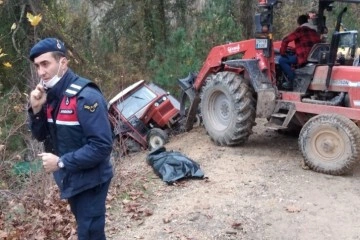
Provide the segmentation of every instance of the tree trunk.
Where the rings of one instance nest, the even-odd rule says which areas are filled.
[[[255,6],[257,1],[252,0],[248,1],[244,1],[240,0],[236,5],[240,7],[235,8],[239,10],[239,17],[240,23],[243,27],[243,36],[246,40],[253,37],[254,29],[254,20]]]

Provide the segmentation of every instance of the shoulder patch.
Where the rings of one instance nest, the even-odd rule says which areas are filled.
[[[85,105],[84,103],[84,109],[85,109],[91,112],[95,112],[95,111],[99,104],[96,102],[92,105]]]

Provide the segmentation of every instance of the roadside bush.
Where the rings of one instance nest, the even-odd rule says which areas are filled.
[[[11,171],[12,167],[18,162],[24,160],[28,151],[26,142],[29,137],[26,124],[25,106],[26,102],[26,96],[19,91],[15,86],[12,89],[0,97],[0,169],[2,170],[0,176],[0,189],[16,188],[17,187],[15,183],[18,182],[16,177],[12,176]]]

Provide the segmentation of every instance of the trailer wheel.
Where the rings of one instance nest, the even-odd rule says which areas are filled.
[[[300,133],[299,140],[299,146],[304,158],[305,164],[315,171],[327,174],[340,175],[349,172],[357,162],[360,156],[360,129],[353,121],[343,116],[335,114],[325,114],[313,117],[305,124]]]
[[[150,130],[147,135],[147,139],[149,150],[151,150],[159,148],[165,145],[168,141],[169,140],[168,135],[165,131],[159,128],[154,128]]]
[[[232,72],[219,72],[219,73],[210,75],[207,80],[205,85],[202,90],[200,107],[202,116],[203,123],[209,135],[214,142],[219,145],[236,145],[244,143],[248,138],[252,132],[252,128],[255,124],[256,110],[256,101],[254,97],[254,91],[245,80],[239,75]]]

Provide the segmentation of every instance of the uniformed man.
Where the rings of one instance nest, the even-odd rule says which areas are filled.
[[[55,38],[46,38],[35,44],[30,52],[30,59],[34,64],[41,81],[30,94],[30,106],[29,110],[30,126],[33,136],[38,140],[44,142],[45,150],[38,155],[42,158],[44,168],[46,172],[52,172],[61,193],[61,198],[67,199],[77,222],[78,240],[105,240],[105,202],[113,172],[110,160],[110,155],[112,148],[112,136],[110,124],[108,119],[107,104],[102,94],[97,86],[88,80],[77,75],[68,67],[68,61],[66,57],[66,50],[63,42]]]

